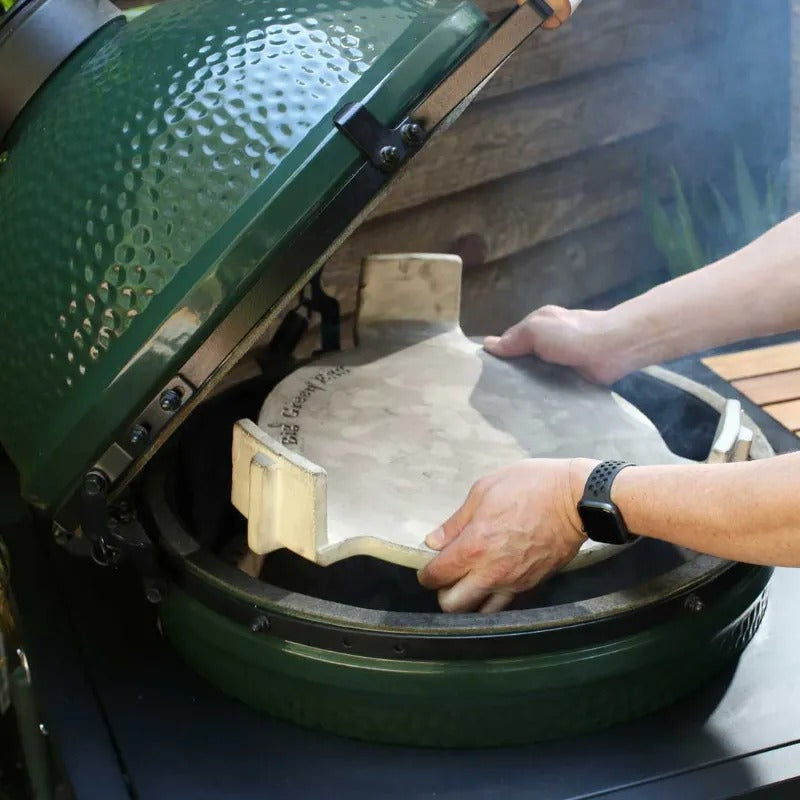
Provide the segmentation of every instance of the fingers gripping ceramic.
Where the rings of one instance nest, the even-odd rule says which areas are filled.
[[[457,257],[433,255],[373,256],[364,265],[356,330],[358,345],[350,351],[331,354],[289,376],[270,393],[262,407],[258,426],[246,421],[238,423],[234,434],[233,503],[248,519],[249,547],[258,555],[284,547],[323,565],[360,553],[418,569],[433,556],[423,539],[462,504],[473,483],[487,473],[524,457],[561,458],[580,456],[648,463],[679,463],[650,422],[607,389],[589,383],[570,370],[543,363],[533,357],[504,361],[492,356],[463,334],[458,323],[461,263]],[[619,548],[589,541],[569,567],[585,566],[619,552]]]

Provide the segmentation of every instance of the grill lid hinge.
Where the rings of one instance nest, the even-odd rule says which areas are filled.
[[[414,153],[422,146],[426,138],[426,133],[422,125],[407,118],[395,128],[385,126],[361,103],[350,103],[343,107],[334,117],[334,126],[343,133],[369,158],[373,165],[385,172],[394,172]]]
[[[108,506],[108,490],[110,482],[107,476],[99,470],[92,470],[85,475],[80,495],[80,519],[82,532],[91,545],[92,559],[101,566],[115,566],[122,562],[128,562],[138,570],[143,579],[145,594],[150,602],[156,603],[162,600],[165,586],[158,561],[155,547],[139,521],[134,506],[125,499],[120,499],[112,506]]]

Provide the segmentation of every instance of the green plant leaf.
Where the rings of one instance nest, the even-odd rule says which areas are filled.
[[[727,236],[732,239],[736,237],[739,231],[739,222],[732,208],[720,190],[713,183],[709,182],[708,187],[715,202],[721,224]]]
[[[756,187],[756,182],[740,148],[736,147],[733,153],[733,182],[735,186],[735,202],[731,202],[715,183],[699,184],[694,182],[684,183],[675,168],[671,168],[672,202],[661,202],[654,187],[654,180],[649,171],[644,171],[643,207],[656,248],[663,257],[671,274],[678,275],[690,271],[727,255],[745,245],[784,218],[788,209],[788,181],[785,172],[769,173],[765,176],[763,198]]]
[[[754,181],[745,160],[741,149],[737,146],[734,151],[734,172],[743,229],[747,242],[751,241],[761,235],[769,225],[765,217]]]
[[[768,172],[766,179],[765,210],[768,226],[772,227],[785,218],[787,212],[788,192],[788,182],[785,175]]]
[[[706,263],[706,254],[697,234],[696,228],[689,205],[686,198],[681,180],[674,165],[670,169],[675,197],[677,218],[682,239],[681,246],[685,250],[690,269],[698,268]]]
[[[720,211],[709,185],[704,183],[692,183],[689,199],[690,206],[696,226],[698,238],[702,244],[707,263],[716,259],[723,248],[727,239],[720,217]]]
[[[668,215],[663,206],[658,199],[650,172],[645,168],[643,184],[643,209],[648,220],[655,245],[665,258],[669,259],[670,252],[674,250],[675,233]]]

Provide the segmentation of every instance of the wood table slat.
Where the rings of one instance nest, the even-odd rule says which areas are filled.
[[[774,418],[785,427],[796,432],[800,427],[800,400],[793,400],[782,403],[768,404],[762,407],[764,411]]]
[[[783,402],[800,398],[800,369],[796,369],[785,372],[779,372],[768,375],[737,380],[732,381],[732,385],[741,393],[747,397],[753,402],[760,405]]]
[[[800,341],[706,358],[702,360],[706,366],[724,379],[730,381],[797,369],[800,369]]]

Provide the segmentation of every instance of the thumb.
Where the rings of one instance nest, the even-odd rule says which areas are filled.
[[[474,509],[474,499],[471,493],[463,505],[447,520],[438,528],[426,536],[425,542],[428,547],[435,550],[442,550],[456,538],[467,525],[472,517]]]
[[[484,348],[494,355],[505,358],[521,356],[533,352],[533,345],[531,333],[527,324],[523,321],[511,327],[500,337],[489,336],[484,341]]]

